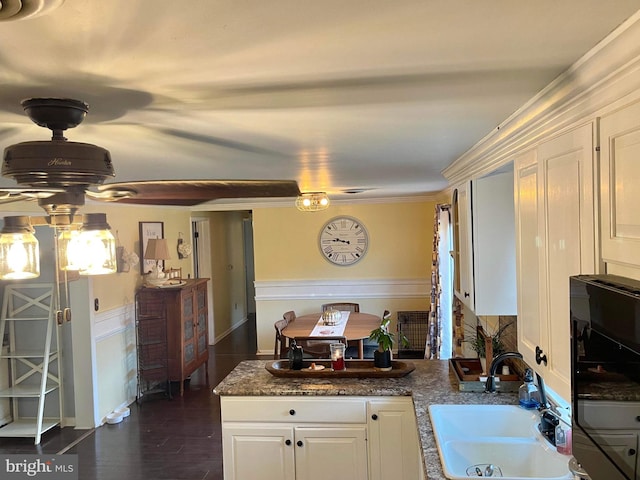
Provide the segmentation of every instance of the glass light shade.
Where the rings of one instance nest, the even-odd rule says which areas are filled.
[[[84,222],[77,238],[78,254],[73,253],[71,262],[80,266],[79,271],[79,275],[97,275],[114,273],[117,271],[116,252],[116,242],[108,224],[106,222],[106,214],[96,213],[83,215]],[[69,252],[66,257],[69,258]]]
[[[83,257],[79,240],[80,232],[77,230],[62,230],[58,237],[58,249],[59,267],[61,270],[72,271],[79,271],[81,268],[82,257]]]
[[[329,207],[330,203],[329,198],[326,193],[322,192],[309,192],[307,193],[303,193],[297,197],[295,204],[299,211],[304,211],[311,212],[323,210]]]
[[[31,279],[40,276],[39,265],[39,245],[35,236],[30,233],[11,233],[0,235],[0,279],[8,280]]]

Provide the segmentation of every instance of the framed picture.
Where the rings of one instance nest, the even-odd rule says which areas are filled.
[[[149,273],[156,263],[156,260],[144,260],[144,253],[146,249],[147,243],[150,238],[154,238],[159,239],[164,237],[163,227],[163,222],[139,222],[140,258],[141,274]],[[164,259],[157,262],[161,268],[164,269]]]

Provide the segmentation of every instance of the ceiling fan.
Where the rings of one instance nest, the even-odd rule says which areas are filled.
[[[0,203],[32,199],[37,199],[39,205],[50,215],[73,214],[85,203],[85,196],[95,200],[133,204],[191,206],[217,199],[230,198],[296,197],[301,193],[295,180],[156,180],[113,183],[103,183],[109,178],[116,177],[109,151],[93,144],[68,141],[63,134],[65,130],[75,127],[83,121],[88,111],[88,105],[83,101],[65,98],[33,98],[22,101],[23,108],[33,122],[52,131],[53,135],[50,141],[28,141],[5,147],[1,175],[15,180],[19,186],[14,188],[0,188]]]

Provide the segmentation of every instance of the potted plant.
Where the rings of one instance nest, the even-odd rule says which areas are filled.
[[[470,333],[470,338],[464,341],[469,344],[471,349],[476,352],[481,362],[484,371],[486,371],[487,364],[490,364],[495,357],[505,352],[506,348],[501,338],[506,329],[512,325],[512,322],[507,322],[494,331],[490,331],[482,325],[478,325],[475,331]],[[487,343],[490,338],[491,348],[487,349]],[[487,358],[487,350],[489,350],[491,358]]]
[[[370,332],[369,339],[377,343],[378,345],[378,349],[374,351],[374,367],[379,370],[386,371],[391,370],[391,352],[395,339],[394,334],[389,331],[390,315],[386,310],[380,325],[380,326]],[[402,345],[408,345],[409,341],[402,332],[398,332],[398,341],[400,341]]]

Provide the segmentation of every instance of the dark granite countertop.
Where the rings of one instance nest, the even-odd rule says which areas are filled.
[[[428,406],[432,404],[517,404],[517,395],[512,393],[489,394],[459,391],[453,372],[450,372],[448,361],[434,360],[412,360],[416,366],[415,372],[401,378],[351,378],[329,379],[299,378],[282,378],[271,375],[265,368],[266,360],[252,360],[240,363],[213,391],[219,395],[250,396],[412,396],[415,409],[427,480],[445,480],[428,412]]]

